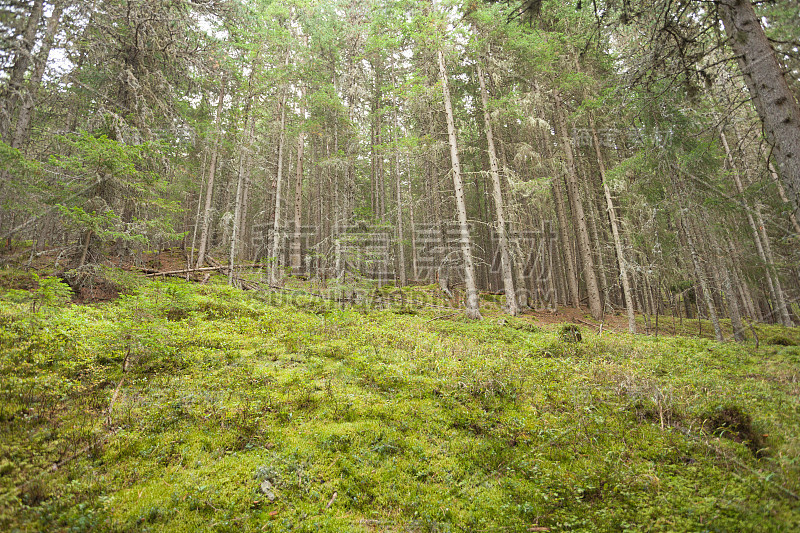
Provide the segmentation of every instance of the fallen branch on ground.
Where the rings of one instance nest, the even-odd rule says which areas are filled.
[[[141,271],[145,272],[148,277],[169,276],[198,272],[205,272],[225,270],[229,269],[230,265],[220,265],[216,266],[184,269],[168,271],[160,271],[142,268]],[[261,268],[267,266],[266,264],[257,263],[255,264],[237,264],[232,268]]]

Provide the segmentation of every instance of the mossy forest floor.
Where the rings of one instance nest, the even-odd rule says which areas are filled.
[[[56,277],[23,282],[30,275],[6,270],[0,273],[0,435],[0,531],[555,531],[799,531],[800,519],[800,335],[797,330],[758,326],[760,344],[722,344],[703,338],[608,334],[580,324],[580,342],[558,325],[538,326],[530,317],[502,318],[493,302],[485,302],[485,320],[469,323],[461,314],[434,308],[391,307],[383,310],[338,305],[307,297],[231,289],[220,279],[203,286],[179,280],[151,281],[115,270],[105,274],[124,290],[113,302],[77,306]]]

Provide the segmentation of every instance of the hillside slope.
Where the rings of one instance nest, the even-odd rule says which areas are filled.
[[[771,344],[741,346],[691,338],[602,335],[584,327],[577,343],[569,328],[539,328],[524,319],[488,319],[475,323],[441,310],[344,308],[312,298],[238,291],[223,285],[195,285],[178,280],[154,282],[128,276],[126,295],[99,305],[70,305],[65,287],[53,279],[40,281],[36,290],[2,290],[0,300],[0,528],[5,531],[467,531],[790,531],[800,529],[800,386],[797,330],[771,330]]]

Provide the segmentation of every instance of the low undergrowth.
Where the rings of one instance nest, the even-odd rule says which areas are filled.
[[[68,305],[66,290],[52,284],[15,284],[0,300],[0,530],[95,531],[602,531],[791,531],[800,528],[800,416],[800,347],[781,344],[734,345],[702,339],[598,334],[588,327],[539,329],[523,318],[471,322],[442,310],[418,308],[407,302],[378,311],[340,305],[305,296],[277,296],[170,280],[139,283],[114,301],[92,306]],[[792,329],[774,332],[795,339]]]

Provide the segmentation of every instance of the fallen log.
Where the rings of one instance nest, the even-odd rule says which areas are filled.
[[[171,276],[199,272],[205,272],[225,270],[230,269],[229,265],[220,265],[216,266],[186,269],[167,271],[154,271],[150,269],[142,269],[148,277],[167,276]],[[241,264],[237,265],[234,265],[234,268],[261,268],[267,265],[264,264]]]

